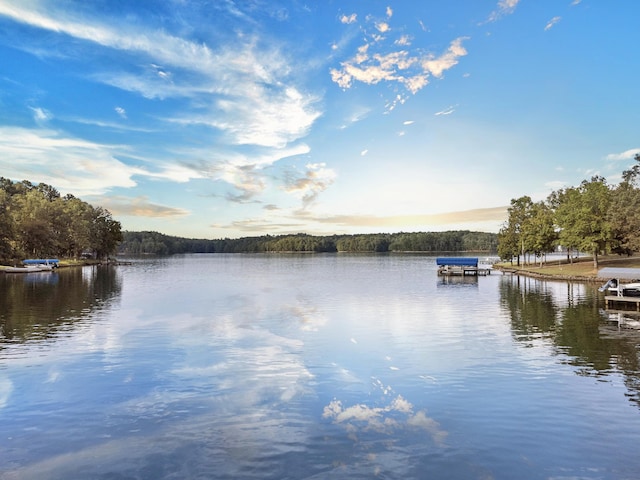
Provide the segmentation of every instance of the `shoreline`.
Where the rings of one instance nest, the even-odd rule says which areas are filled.
[[[510,274],[527,276],[540,279],[583,282],[595,283],[608,281],[611,277],[602,277],[597,274],[599,270],[606,267],[629,268],[636,268],[640,269],[640,257],[631,256],[627,257],[621,257],[617,255],[607,255],[599,258],[598,269],[593,268],[593,257],[583,257],[570,263],[565,260],[559,261],[555,260],[538,265],[524,265],[518,266],[503,262],[494,265],[495,270],[500,271],[504,274]],[[632,278],[624,278],[624,280],[632,280]]]

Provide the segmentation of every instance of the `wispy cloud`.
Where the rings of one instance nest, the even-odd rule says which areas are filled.
[[[640,155],[640,148],[633,148],[635,149],[630,149],[620,153],[615,153],[607,155],[605,159],[612,161],[627,160],[635,158],[636,155]]]
[[[550,29],[558,23],[561,19],[561,17],[559,16],[555,16],[547,23],[544,29],[546,31],[550,30]]]
[[[340,67],[330,68],[331,80],[345,90],[350,88],[356,83],[374,85],[383,82],[400,85],[410,94],[415,94],[429,83],[430,77],[441,78],[444,72],[456,65],[461,57],[468,54],[462,43],[467,37],[460,37],[453,40],[445,51],[438,55],[431,52],[424,53],[421,49],[409,49],[412,40],[405,34],[400,33],[396,36],[390,36],[393,30],[390,21],[393,15],[392,9],[387,7],[385,20],[376,20],[369,15],[366,20],[372,24],[373,32],[366,25],[362,29],[365,36],[365,42],[359,46],[350,58],[341,62]],[[406,102],[408,94],[398,93],[394,98],[386,103],[387,112],[393,110],[396,105]]]
[[[123,196],[112,196],[90,197],[86,199],[89,201],[97,201],[97,203],[106,208],[114,215],[133,216],[160,218],[171,218],[187,216],[191,213],[184,209],[157,204],[149,201],[148,197],[144,196],[129,197]]]
[[[356,22],[357,20],[357,16],[355,13],[348,15],[342,15],[340,18],[340,22],[344,24],[351,24]]]
[[[197,173],[175,165],[163,165],[157,161],[154,169],[129,166],[117,158],[128,154],[127,148],[119,145],[100,144],[72,137],[51,129],[42,129],[32,130],[15,127],[0,127],[0,169],[6,177],[14,179],[24,179],[56,185],[63,192],[81,196],[104,194],[115,186],[129,188],[138,185],[133,177],[139,176],[179,181],[197,177]]]
[[[42,125],[49,121],[52,117],[51,113],[44,109],[39,107],[29,107],[33,114],[33,119],[38,125]]]
[[[497,8],[489,15],[488,22],[494,22],[506,15],[512,14],[515,10],[520,0],[500,0],[498,3]]]
[[[455,112],[455,108],[454,106],[450,106],[445,109],[437,112],[434,114],[435,116],[448,115],[449,115]]]
[[[455,66],[461,57],[468,54],[462,43],[466,37],[461,37],[453,40],[445,51],[439,55],[431,53],[425,54],[418,50],[414,51],[404,50],[386,51],[378,46],[379,38],[375,36],[358,48],[356,54],[349,59],[341,63],[340,68],[334,68],[330,71],[332,80],[343,89],[349,89],[356,82],[374,85],[384,81],[403,85],[410,93],[415,94],[429,83],[429,77],[441,78],[444,72]]]
[[[90,49],[91,55],[100,55],[104,52],[116,51],[123,62],[118,70],[108,70],[94,62],[95,71],[87,74],[86,78],[152,99],[184,99],[180,113],[166,116],[162,120],[171,123],[204,126],[211,130],[211,141],[222,147],[245,146],[281,151],[267,154],[272,160],[265,162],[265,154],[259,153],[257,158],[236,163],[223,159],[216,165],[209,165],[209,171],[216,171],[215,178],[227,181],[241,192],[233,198],[249,198],[261,192],[264,186],[260,164],[270,164],[287,155],[288,146],[308,134],[313,124],[322,114],[318,97],[299,88],[294,79],[296,71],[289,63],[288,56],[280,51],[277,43],[264,42],[252,35],[239,35],[234,42],[225,42],[213,47],[202,41],[194,41],[142,25],[123,22],[116,23],[85,16],[81,19],[73,12],[34,0],[28,4],[14,0],[0,1],[0,15],[33,27],[77,39],[76,48],[99,45],[105,50]],[[114,167],[115,175],[103,175],[100,181],[85,183],[91,185],[100,185],[99,190],[117,186],[130,187],[135,185],[131,175],[142,173]],[[43,109],[33,109],[36,120],[43,122],[49,118]],[[121,119],[127,119],[127,113],[123,106],[116,106],[115,111]],[[357,16],[343,17],[347,24],[356,20]],[[196,178],[203,173],[193,169],[192,174]],[[90,123],[106,125],[105,122],[86,120]]]
[[[305,173],[301,176],[290,175],[286,185],[285,190],[289,193],[295,194],[301,198],[305,207],[312,203],[322,191],[326,190],[335,180],[336,174],[333,170],[329,168],[323,163],[316,163],[314,164],[307,164]]]
[[[505,206],[436,214],[420,215],[399,215],[391,216],[357,215],[344,214],[340,215],[315,215],[311,217],[305,214],[305,219],[324,224],[331,224],[343,227],[365,227],[380,228],[417,227],[427,228],[430,226],[469,223],[494,222],[500,222],[505,219],[507,212],[507,207]]]
[[[383,434],[393,434],[400,430],[411,429],[422,430],[430,434],[434,442],[439,445],[443,444],[447,434],[434,419],[428,417],[424,411],[414,412],[414,406],[400,395],[389,400],[388,404],[378,406],[369,406],[362,403],[346,407],[340,400],[333,400],[324,408],[323,417],[330,420],[346,429],[351,439],[358,440],[357,435],[370,431],[374,431]]]

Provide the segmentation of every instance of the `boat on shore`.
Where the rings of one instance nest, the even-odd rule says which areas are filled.
[[[26,259],[22,261],[23,265],[28,266],[36,266],[44,270],[51,270],[58,267],[59,260],[55,258],[48,259],[50,258],[44,258],[42,259]]]
[[[44,269],[37,265],[29,265],[22,267],[8,267],[4,269],[4,273],[29,273],[47,271],[52,271],[52,268]]]
[[[26,259],[22,261],[23,266],[8,267],[3,270],[7,273],[27,273],[47,271],[52,271],[58,267],[59,259]]]
[[[598,289],[601,292],[606,292],[610,295],[621,297],[640,297],[640,280],[636,279],[640,276],[640,269],[636,268],[604,268],[600,270],[599,275],[605,278],[609,277],[610,279]],[[627,280],[623,281],[622,279],[633,279],[634,280]]]
[[[608,280],[604,285],[599,288],[599,291],[603,292],[607,291],[610,295],[626,297],[640,297],[640,281],[634,281],[627,283],[622,283],[616,278]]]

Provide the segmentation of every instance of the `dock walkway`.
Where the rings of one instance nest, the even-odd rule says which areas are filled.
[[[607,309],[612,309],[617,306],[620,307],[624,305],[626,307],[631,306],[635,308],[635,310],[640,312],[640,297],[621,296],[609,295],[605,295],[605,301]]]

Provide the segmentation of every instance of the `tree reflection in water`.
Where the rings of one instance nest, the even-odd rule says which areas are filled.
[[[551,344],[562,362],[574,366],[578,375],[600,377],[604,378],[612,374],[619,373],[623,375],[630,401],[640,406],[640,365],[639,354],[640,336],[637,330],[623,330],[608,323],[601,307],[602,301],[595,286],[572,282],[556,282],[516,276],[505,276],[500,285],[500,299],[502,307],[509,311],[513,336],[519,342],[530,346],[541,341]]]
[[[4,293],[0,310],[0,352],[7,343],[19,343],[45,340],[73,327],[78,322],[117,299],[121,291],[121,280],[115,267],[105,266],[61,268],[54,272],[45,272],[22,274],[8,274],[0,275],[0,291]]]

